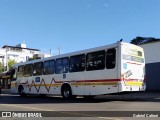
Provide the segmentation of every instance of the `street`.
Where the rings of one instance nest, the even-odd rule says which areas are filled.
[[[71,117],[77,118],[78,120],[83,119],[80,117],[92,117],[95,119],[104,119],[102,118],[116,120],[117,118],[122,119],[121,117],[131,117],[130,115],[128,116],[124,114],[128,114],[127,111],[160,111],[160,103],[159,105],[160,99],[160,94],[158,93],[146,93],[148,92],[143,93],[139,92],[141,93],[136,93],[117,95],[113,95],[99,96],[94,99],[85,99],[81,97],[71,100],[64,100],[62,97],[58,96],[48,96],[44,97],[36,96],[31,95],[26,97],[20,97],[19,95],[3,94],[0,97],[0,111],[30,111],[36,111],[51,112],[52,110],[51,116],[45,119],[48,119],[52,117],[59,119],[57,118],[61,117],[66,117],[62,119],[68,119]],[[122,111],[123,115],[119,117],[115,113],[115,117],[114,115],[109,117],[104,115],[105,114],[108,114],[104,111],[116,111],[114,112]],[[104,112],[99,115],[98,111],[102,111]],[[92,111],[96,111],[97,112],[92,112]],[[131,112],[131,114],[133,113],[135,112]],[[87,112],[82,112],[85,111]],[[122,118],[125,119],[127,118]]]

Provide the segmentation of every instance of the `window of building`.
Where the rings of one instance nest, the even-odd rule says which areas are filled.
[[[85,69],[85,54],[80,55],[72,56],[70,58],[70,70],[68,71],[73,72],[78,72],[86,70]]]
[[[56,62],[56,74],[67,73],[69,70],[69,59],[67,58],[59,58],[61,59],[57,59]]]
[[[116,49],[114,48],[110,49],[107,50],[106,61],[106,67],[107,69],[111,69],[115,68],[116,62]]]
[[[32,76],[33,72],[33,64],[27,64],[26,66],[25,64],[24,71],[24,76],[28,77],[26,76]]]
[[[39,63],[34,63],[34,76],[38,75],[42,75],[43,71],[43,62],[37,62]]]
[[[89,71],[96,70],[100,70],[105,68],[105,50],[101,51],[100,51],[89,53],[87,54],[86,61],[86,70]]]
[[[44,70],[44,75],[53,74],[54,74],[55,70],[55,61],[53,60],[49,60],[51,61],[45,61],[44,64],[44,69],[43,72]]]
[[[23,66],[18,66],[17,77],[23,77],[24,73],[24,66],[22,65]]]

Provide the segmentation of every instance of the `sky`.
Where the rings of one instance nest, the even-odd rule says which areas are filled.
[[[0,0],[0,48],[4,45],[9,45],[13,46],[22,43],[26,43],[28,48],[40,49],[43,52],[49,52],[51,48],[53,56],[54,55],[58,54],[58,49],[59,47],[62,53],[66,53],[96,47],[114,43],[122,39],[126,42],[130,42],[134,38],[138,36],[147,37],[151,37],[160,38],[160,0]]]

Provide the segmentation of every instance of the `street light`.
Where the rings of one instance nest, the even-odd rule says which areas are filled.
[[[8,64],[8,54],[7,54],[9,50],[8,46],[6,49],[6,71],[10,70],[9,69]]]

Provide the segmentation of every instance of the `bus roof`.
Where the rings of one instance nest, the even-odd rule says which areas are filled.
[[[75,55],[84,54],[90,52],[92,52],[100,50],[104,50],[108,48],[117,47],[117,46],[123,44],[127,44],[125,45],[129,44],[132,45],[130,43],[120,42],[118,40],[118,42],[108,45],[101,46],[99,47],[91,48],[83,50],[73,52],[69,53],[67,53],[59,55],[49,57],[40,59],[33,60],[24,62],[17,63],[13,66],[19,66],[20,65],[33,63],[38,62],[47,61],[48,60],[61,58],[68,57]]]

